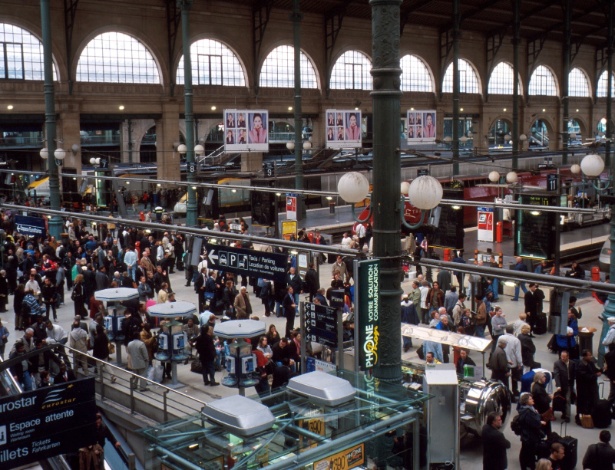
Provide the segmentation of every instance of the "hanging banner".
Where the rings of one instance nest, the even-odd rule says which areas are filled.
[[[287,220],[297,220],[297,197],[289,193],[286,197],[286,216]]]
[[[359,350],[359,367],[365,371],[373,368],[378,363],[379,333],[380,291],[380,259],[374,259],[357,262],[358,281],[355,286],[355,306],[358,310],[358,344],[356,349]],[[355,324],[355,332],[357,327]]]
[[[342,110],[330,109],[325,112],[327,117],[326,124],[326,143],[327,147],[332,149],[349,148],[362,148],[362,133],[361,124],[362,122],[361,111],[355,110]]]
[[[269,148],[268,135],[268,110],[229,109],[224,111],[224,138],[225,152],[268,152]]]
[[[436,110],[408,110],[407,113],[406,129],[407,133],[407,143],[428,142],[434,142],[436,137]]]

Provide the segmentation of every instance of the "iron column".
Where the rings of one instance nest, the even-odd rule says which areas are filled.
[[[194,155],[194,132],[192,74],[190,48],[189,19],[189,14],[192,3],[192,0],[179,0],[181,7],[182,33],[182,44],[184,59],[184,96],[185,132],[187,172],[187,182],[194,182],[196,179],[196,167]],[[196,195],[192,185],[188,185],[187,190],[188,198],[187,202],[186,223],[187,226],[197,226],[197,208]]]
[[[44,58],[44,88],[45,110],[45,130],[48,154],[47,162],[49,177],[50,199],[50,208],[53,210],[60,210],[60,190],[58,170],[54,153],[56,149],[56,119],[53,74],[52,48],[51,29],[50,6],[50,0],[41,0],[40,4],[41,8],[41,23]],[[63,222],[61,217],[54,215],[49,222],[49,233],[58,240],[62,232]]]
[[[374,257],[380,259],[381,267],[381,281],[379,321],[380,337],[384,339],[378,343],[378,358],[374,368],[374,376],[384,381],[399,382],[401,378],[401,337],[400,320],[401,282],[403,274],[401,267],[400,190],[401,176],[399,148],[400,104],[400,78],[401,72],[399,60],[400,26],[400,10],[401,0],[370,0],[372,11],[372,62],[373,90],[371,94],[373,101],[373,187],[371,204],[374,221],[373,232],[374,236],[373,249]]]

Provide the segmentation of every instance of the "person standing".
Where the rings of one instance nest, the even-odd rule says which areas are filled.
[[[612,470],[615,463],[615,449],[610,445],[611,433],[607,430],[602,430],[599,435],[599,442],[589,446],[583,459],[583,469],[588,470]]]
[[[546,417],[545,413],[547,413],[551,408],[552,395],[548,394],[546,390],[546,376],[542,371],[537,371],[534,376],[531,388],[532,397],[533,397],[536,409],[546,423],[544,426],[544,432],[548,435],[550,434],[551,430],[550,418]]]
[[[201,328],[200,333],[195,342],[195,349],[198,351],[200,360],[202,365],[202,372],[204,385],[216,386],[220,384],[215,381],[215,370],[216,350],[213,338],[213,328],[209,325],[203,325]]]
[[[320,289],[320,285],[318,273],[315,268],[315,264],[313,262],[309,264],[309,267],[305,275],[305,287],[309,296],[309,301],[313,302],[314,297],[319,289]]]
[[[235,296],[234,303],[235,314],[237,319],[248,319],[252,313],[252,309],[246,286],[242,286],[238,295]]]
[[[536,351],[536,347],[531,336],[530,335],[531,329],[528,324],[524,324],[521,328],[520,333],[517,337],[521,344],[521,348],[522,362],[526,372],[534,368],[535,361],[534,359],[534,355]]]
[[[407,294],[404,294],[402,298],[401,305],[401,324],[407,323],[406,324],[418,325],[419,321],[415,306],[414,305]],[[403,336],[403,351],[408,352],[412,346],[412,338]]]
[[[296,310],[296,306],[294,292],[293,287],[289,285],[287,289],[287,292],[282,303],[284,310],[284,314],[286,321],[285,336],[290,337],[292,330],[293,332]]]
[[[508,365],[510,370],[511,382],[511,389],[513,396],[513,401],[516,401],[519,395],[518,382],[521,380],[523,367],[522,350],[520,340],[512,334],[513,330],[513,325],[508,325],[505,330],[505,334],[502,337],[506,344],[505,349]]]
[[[493,317],[491,317],[492,335],[492,340],[493,342],[492,353],[495,348],[497,341],[500,336],[504,335],[507,322],[503,315],[502,307],[497,306],[494,311],[495,313]]]
[[[534,470],[538,446],[544,435],[541,428],[545,423],[538,412],[534,407],[534,399],[530,393],[524,393],[520,398],[519,423],[521,430],[521,448],[519,456],[520,466],[521,470]]]
[[[137,337],[129,342],[127,348],[129,366],[134,373],[141,377],[131,376],[130,381],[130,385],[132,389],[136,389],[138,379],[140,382],[140,391],[147,391],[148,387],[145,378],[149,364],[149,357],[146,345],[141,341],[140,337]]]
[[[489,363],[492,372],[491,379],[502,381],[508,389],[508,378],[510,374],[508,363],[505,350],[506,344],[506,340],[500,338],[495,350],[492,354]]]
[[[525,304],[525,311],[527,315],[527,320],[532,329],[532,333],[534,333],[539,315],[543,313],[543,302],[545,298],[544,292],[534,283],[529,283],[529,291],[526,292],[524,300]]]
[[[518,301],[519,299],[520,290],[522,290],[525,295],[528,291],[526,287],[524,282],[518,282],[515,286],[514,296],[512,301]],[[515,257],[516,264],[511,268],[516,271],[524,272],[528,272],[528,268],[524,263],[521,257]]]
[[[84,278],[83,274],[78,274],[74,280],[74,284],[73,289],[71,294],[71,298],[74,302],[74,313],[76,317],[78,315],[84,318],[87,316],[87,312],[85,306],[86,297],[84,285]]]
[[[487,423],[483,426],[481,436],[483,444],[483,470],[505,470],[508,468],[507,459],[507,449],[511,448],[511,443],[504,436],[500,429],[503,423],[501,413],[495,412],[490,412],[487,418]]]
[[[84,376],[88,376],[89,371],[88,368],[87,354],[89,345],[89,334],[83,329],[82,329],[79,321],[75,320],[72,325],[72,329],[69,335],[68,346],[73,349],[81,352],[79,353],[75,353],[75,360],[76,370],[80,365]]]
[[[576,424],[581,426],[580,414],[591,414],[594,406],[599,400],[598,385],[597,379],[602,375],[602,371],[596,366],[590,350],[584,349],[581,355],[581,361],[578,362],[576,374],[577,390],[577,413],[575,419]]]
[[[487,320],[487,314],[486,307],[485,303],[480,295],[476,295],[475,298],[476,307],[475,326],[475,331],[474,335],[481,338],[485,338],[485,328]]]
[[[560,392],[566,399],[565,410],[562,414],[562,420],[565,422],[569,422],[571,411],[571,396],[574,392],[574,388],[577,364],[575,361],[570,360],[569,353],[567,350],[561,350],[559,359],[553,364],[553,379],[555,382],[556,388],[555,392]]]

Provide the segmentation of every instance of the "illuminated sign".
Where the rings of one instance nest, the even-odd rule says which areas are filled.
[[[314,463],[313,470],[328,470],[332,469],[345,470],[354,468],[365,463],[365,453],[364,444],[359,444]]]
[[[14,468],[61,454],[77,452],[79,448],[95,443],[96,439],[95,417],[96,409],[94,382],[94,377],[23,393],[19,395],[2,398],[0,402],[0,452],[0,468]]]
[[[355,293],[355,305],[358,309],[358,333],[359,364],[362,370],[367,370],[373,368],[378,362],[380,297],[380,260],[375,260],[358,261],[358,280]]]

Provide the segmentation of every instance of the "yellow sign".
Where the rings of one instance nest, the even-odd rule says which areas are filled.
[[[321,460],[314,463],[314,470],[349,470],[365,463],[364,443],[362,443]]]
[[[291,236],[295,237],[296,239],[297,231],[297,221],[289,220],[285,220],[283,221],[282,222],[282,235],[283,239],[290,240]]]

